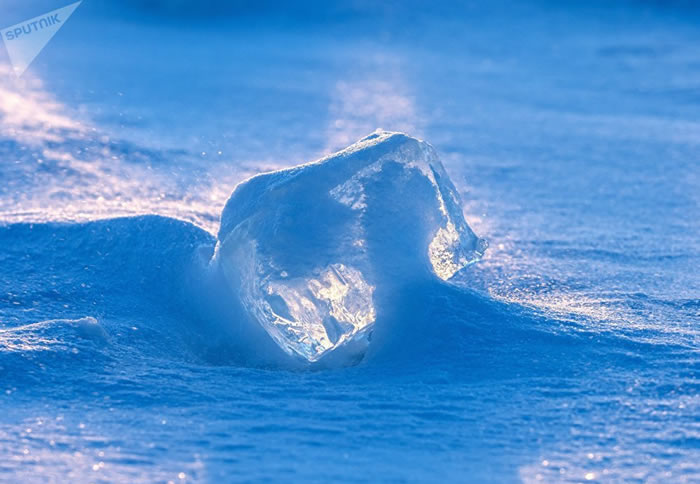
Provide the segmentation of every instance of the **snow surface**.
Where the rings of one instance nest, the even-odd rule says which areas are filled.
[[[696,482],[700,480],[698,370],[700,230],[699,144],[700,14],[692,2],[553,2],[545,0],[443,3],[337,2],[104,1],[83,2],[19,81],[13,77],[3,48],[0,54],[0,481],[15,482]],[[226,277],[211,264],[220,228],[220,216],[235,186],[253,175],[293,167],[343,148],[378,128],[408,133],[433,144],[463,203],[465,220],[490,245],[483,258],[445,281],[434,275],[432,263],[412,272],[396,264],[398,288],[377,284],[371,298],[376,314],[370,343],[349,359],[295,365],[259,324],[248,324]],[[8,26],[65,4],[51,0],[3,0],[0,15]],[[352,217],[374,206],[350,185],[335,192]],[[438,253],[454,239],[448,227],[435,244]],[[404,209],[406,204],[387,203],[379,210]],[[294,254],[274,251],[291,264]],[[435,234],[411,226],[412,235]]]

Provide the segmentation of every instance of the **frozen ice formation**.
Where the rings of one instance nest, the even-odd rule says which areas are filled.
[[[476,236],[464,220],[459,196],[432,147],[424,142],[401,133],[378,131],[345,149],[318,161],[253,177],[237,186],[224,209],[212,264],[221,270],[227,283],[240,301],[247,316],[260,325],[284,352],[307,362],[314,362],[352,341],[354,347],[365,346],[381,308],[382,296],[398,290],[404,284],[422,277],[435,277],[447,281],[458,271],[482,256],[487,244]]]

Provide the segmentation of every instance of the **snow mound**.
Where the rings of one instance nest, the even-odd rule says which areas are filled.
[[[476,236],[464,220],[459,196],[432,147],[426,143],[401,133],[378,131],[345,149],[315,162],[250,178],[235,189],[222,214],[216,249],[210,264],[220,271],[249,318],[263,329],[285,353],[307,362],[316,362],[340,347],[365,348],[381,309],[382,296],[399,291],[403,284],[426,277],[448,280],[458,271],[482,256],[487,244]]]
[[[109,340],[107,333],[96,319],[90,316],[78,319],[61,319],[49,320],[6,329],[0,329],[0,346],[6,352],[71,351],[76,352],[81,340],[101,345],[107,344]]]

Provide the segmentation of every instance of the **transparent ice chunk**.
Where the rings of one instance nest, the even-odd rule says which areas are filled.
[[[398,290],[402,283],[422,277],[435,277],[448,281],[457,272],[483,255],[487,243],[475,235],[464,219],[459,196],[432,147],[426,143],[401,133],[378,131],[345,149],[315,162],[250,178],[236,187],[224,210],[212,265],[222,271],[229,286],[254,324],[259,324],[284,352],[307,362],[314,362],[351,341],[365,347],[381,308],[380,295]]]

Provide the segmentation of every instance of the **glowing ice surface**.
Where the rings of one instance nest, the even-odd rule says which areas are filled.
[[[364,345],[380,311],[377,294],[422,276],[450,279],[455,273],[481,257],[486,246],[472,231],[464,220],[459,196],[432,147],[424,142],[400,133],[378,131],[345,149],[316,162],[253,177],[236,187],[223,212],[213,265],[220,268],[244,309],[287,354],[312,362],[350,341]]]

